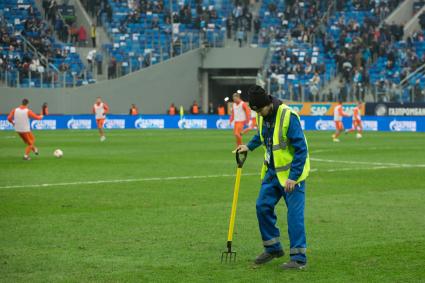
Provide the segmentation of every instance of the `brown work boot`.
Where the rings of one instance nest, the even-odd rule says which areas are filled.
[[[282,250],[278,250],[280,251],[271,252],[273,253],[264,252],[258,256],[256,258],[254,262],[256,264],[264,264],[272,260],[272,259],[281,257],[284,255],[284,251]]]

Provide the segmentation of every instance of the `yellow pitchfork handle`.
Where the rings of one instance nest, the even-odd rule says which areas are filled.
[[[238,167],[237,170],[236,175],[236,179],[234,189],[233,199],[231,213],[229,227],[228,232],[228,236],[227,238],[228,242],[231,242],[233,236],[234,228],[236,213],[240,184],[241,175],[242,171],[242,168]]]
[[[240,185],[240,182],[242,170],[243,165],[246,160],[247,156],[247,152],[240,152],[237,149],[236,154],[237,170],[234,191],[230,220],[228,234],[228,239],[227,243],[228,251],[231,252],[231,245],[232,241],[235,222],[237,204]]]

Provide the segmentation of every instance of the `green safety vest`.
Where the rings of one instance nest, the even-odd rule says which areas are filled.
[[[276,173],[280,184],[284,186],[289,176],[291,165],[294,155],[294,149],[288,141],[287,134],[290,122],[290,117],[291,113],[295,114],[299,120],[298,114],[293,111],[285,104],[281,104],[278,109],[276,117],[273,135],[273,147],[272,145],[274,164]],[[310,163],[309,156],[308,153],[302,173],[296,182],[298,183],[306,179],[310,170]],[[257,122],[258,120],[260,138],[265,152],[265,161],[266,159],[267,151],[262,133],[263,125],[263,117],[257,114]],[[263,180],[267,170],[266,162],[264,162],[262,167],[261,176],[261,180]]]

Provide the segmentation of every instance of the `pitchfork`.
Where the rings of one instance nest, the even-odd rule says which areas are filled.
[[[247,157],[247,152],[242,152],[236,151],[236,158],[237,166],[236,179],[234,189],[233,199],[229,225],[227,241],[227,251],[223,251],[221,258],[221,262],[225,261],[226,262],[236,262],[236,252],[232,250],[232,240],[235,222],[236,212],[240,182],[242,170],[243,165]]]

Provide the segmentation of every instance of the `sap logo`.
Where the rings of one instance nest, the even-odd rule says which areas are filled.
[[[311,115],[316,116],[322,116],[326,114],[329,110],[331,105],[329,104],[312,104],[311,107]]]
[[[231,127],[230,121],[227,119],[219,119],[216,121],[216,125],[217,129],[230,129]]]
[[[178,127],[181,129],[206,129],[207,127],[207,120],[205,119],[186,119],[182,118],[184,119],[180,119],[178,123]]]
[[[363,130],[368,131],[378,131],[378,122],[376,121],[364,121],[362,122],[363,124]]]
[[[165,124],[164,119],[144,119],[140,118],[135,121],[135,128],[140,129],[148,129],[148,128],[152,129],[156,128],[157,129],[163,129]]]
[[[300,123],[303,130],[305,130],[305,120],[300,120]]]
[[[91,129],[92,127],[92,121],[89,119],[70,119],[67,123],[67,128],[70,129]]]
[[[123,119],[106,119],[104,125],[105,128],[110,129],[124,129],[125,127],[125,120]]]
[[[297,113],[300,113],[303,107],[303,104],[292,104],[288,105],[291,109],[292,110]]]
[[[391,131],[397,131],[395,132],[404,131],[409,131],[416,132],[417,127],[416,125],[416,121],[399,121],[393,120],[395,121],[390,122],[389,127]]]
[[[6,120],[0,120],[0,130],[12,130],[14,129],[13,125]]]
[[[342,106],[344,112],[351,116],[353,115],[353,112],[354,108],[358,105],[354,104],[344,104],[343,107]]]
[[[316,120],[315,126],[317,130],[335,130],[335,126],[334,121],[330,120],[318,120],[317,122]]]
[[[31,123],[31,127],[32,129],[41,130],[52,130],[56,129],[56,120],[33,120]]]

